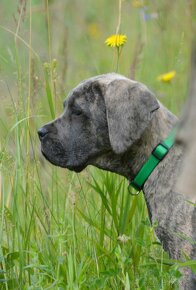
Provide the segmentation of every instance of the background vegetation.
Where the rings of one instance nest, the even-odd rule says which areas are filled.
[[[94,75],[114,71],[116,67],[117,57],[116,49],[109,48],[104,43],[105,39],[116,31],[119,14],[119,1],[109,0],[58,0],[54,1],[44,0],[1,0],[0,7],[0,118],[1,150],[0,233],[0,289],[145,289],[178,289],[178,281],[181,275],[178,268],[185,265],[179,261],[171,261],[163,251],[160,243],[154,235],[154,225],[150,225],[142,193],[136,197],[130,196],[127,191],[128,182],[121,177],[89,167],[79,175],[50,165],[40,154],[39,143],[36,131],[42,125],[62,112],[63,108],[62,103],[69,91],[82,80]],[[122,4],[120,32],[127,35],[127,41],[120,56],[118,72],[143,82],[155,92],[160,101],[178,115],[186,99],[188,83],[193,4],[191,0],[180,0],[176,1],[164,0],[139,1],[123,0]],[[176,70],[176,77],[170,82],[158,81],[157,76],[172,70]]]

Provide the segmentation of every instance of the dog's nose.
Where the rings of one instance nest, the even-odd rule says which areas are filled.
[[[37,133],[38,133],[40,140],[44,138],[43,137],[48,133],[48,130],[44,127],[43,127],[39,129]]]

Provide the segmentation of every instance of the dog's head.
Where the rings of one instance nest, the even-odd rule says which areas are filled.
[[[41,150],[46,159],[55,165],[70,169],[78,172],[85,168],[87,165],[96,163],[96,159],[106,155],[110,152],[121,155],[128,151],[134,142],[140,139],[152,118],[153,112],[159,108],[159,104],[153,94],[142,84],[131,80],[117,74],[113,73],[94,77],[82,82],[74,89],[69,94],[64,103],[64,112],[60,117],[42,127],[38,132],[41,143]]]

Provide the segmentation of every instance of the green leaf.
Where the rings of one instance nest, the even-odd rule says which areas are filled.
[[[50,86],[48,75],[48,73],[45,69],[45,86],[47,99],[50,110],[51,117],[54,119],[55,117],[55,111],[54,104],[53,100],[52,93]]]
[[[104,231],[105,235],[106,235],[111,239],[113,239],[110,233],[104,228],[103,230],[100,226],[100,225],[95,223],[92,219],[87,216],[78,208],[77,209],[77,210],[79,213],[83,218],[89,225],[94,227],[95,228],[99,231]]]

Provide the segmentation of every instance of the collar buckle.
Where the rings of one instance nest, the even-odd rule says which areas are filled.
[[[163,142],[160,142],[154,149],[151,154],[157,159],[160,161],[168,154],[170,148]]]

